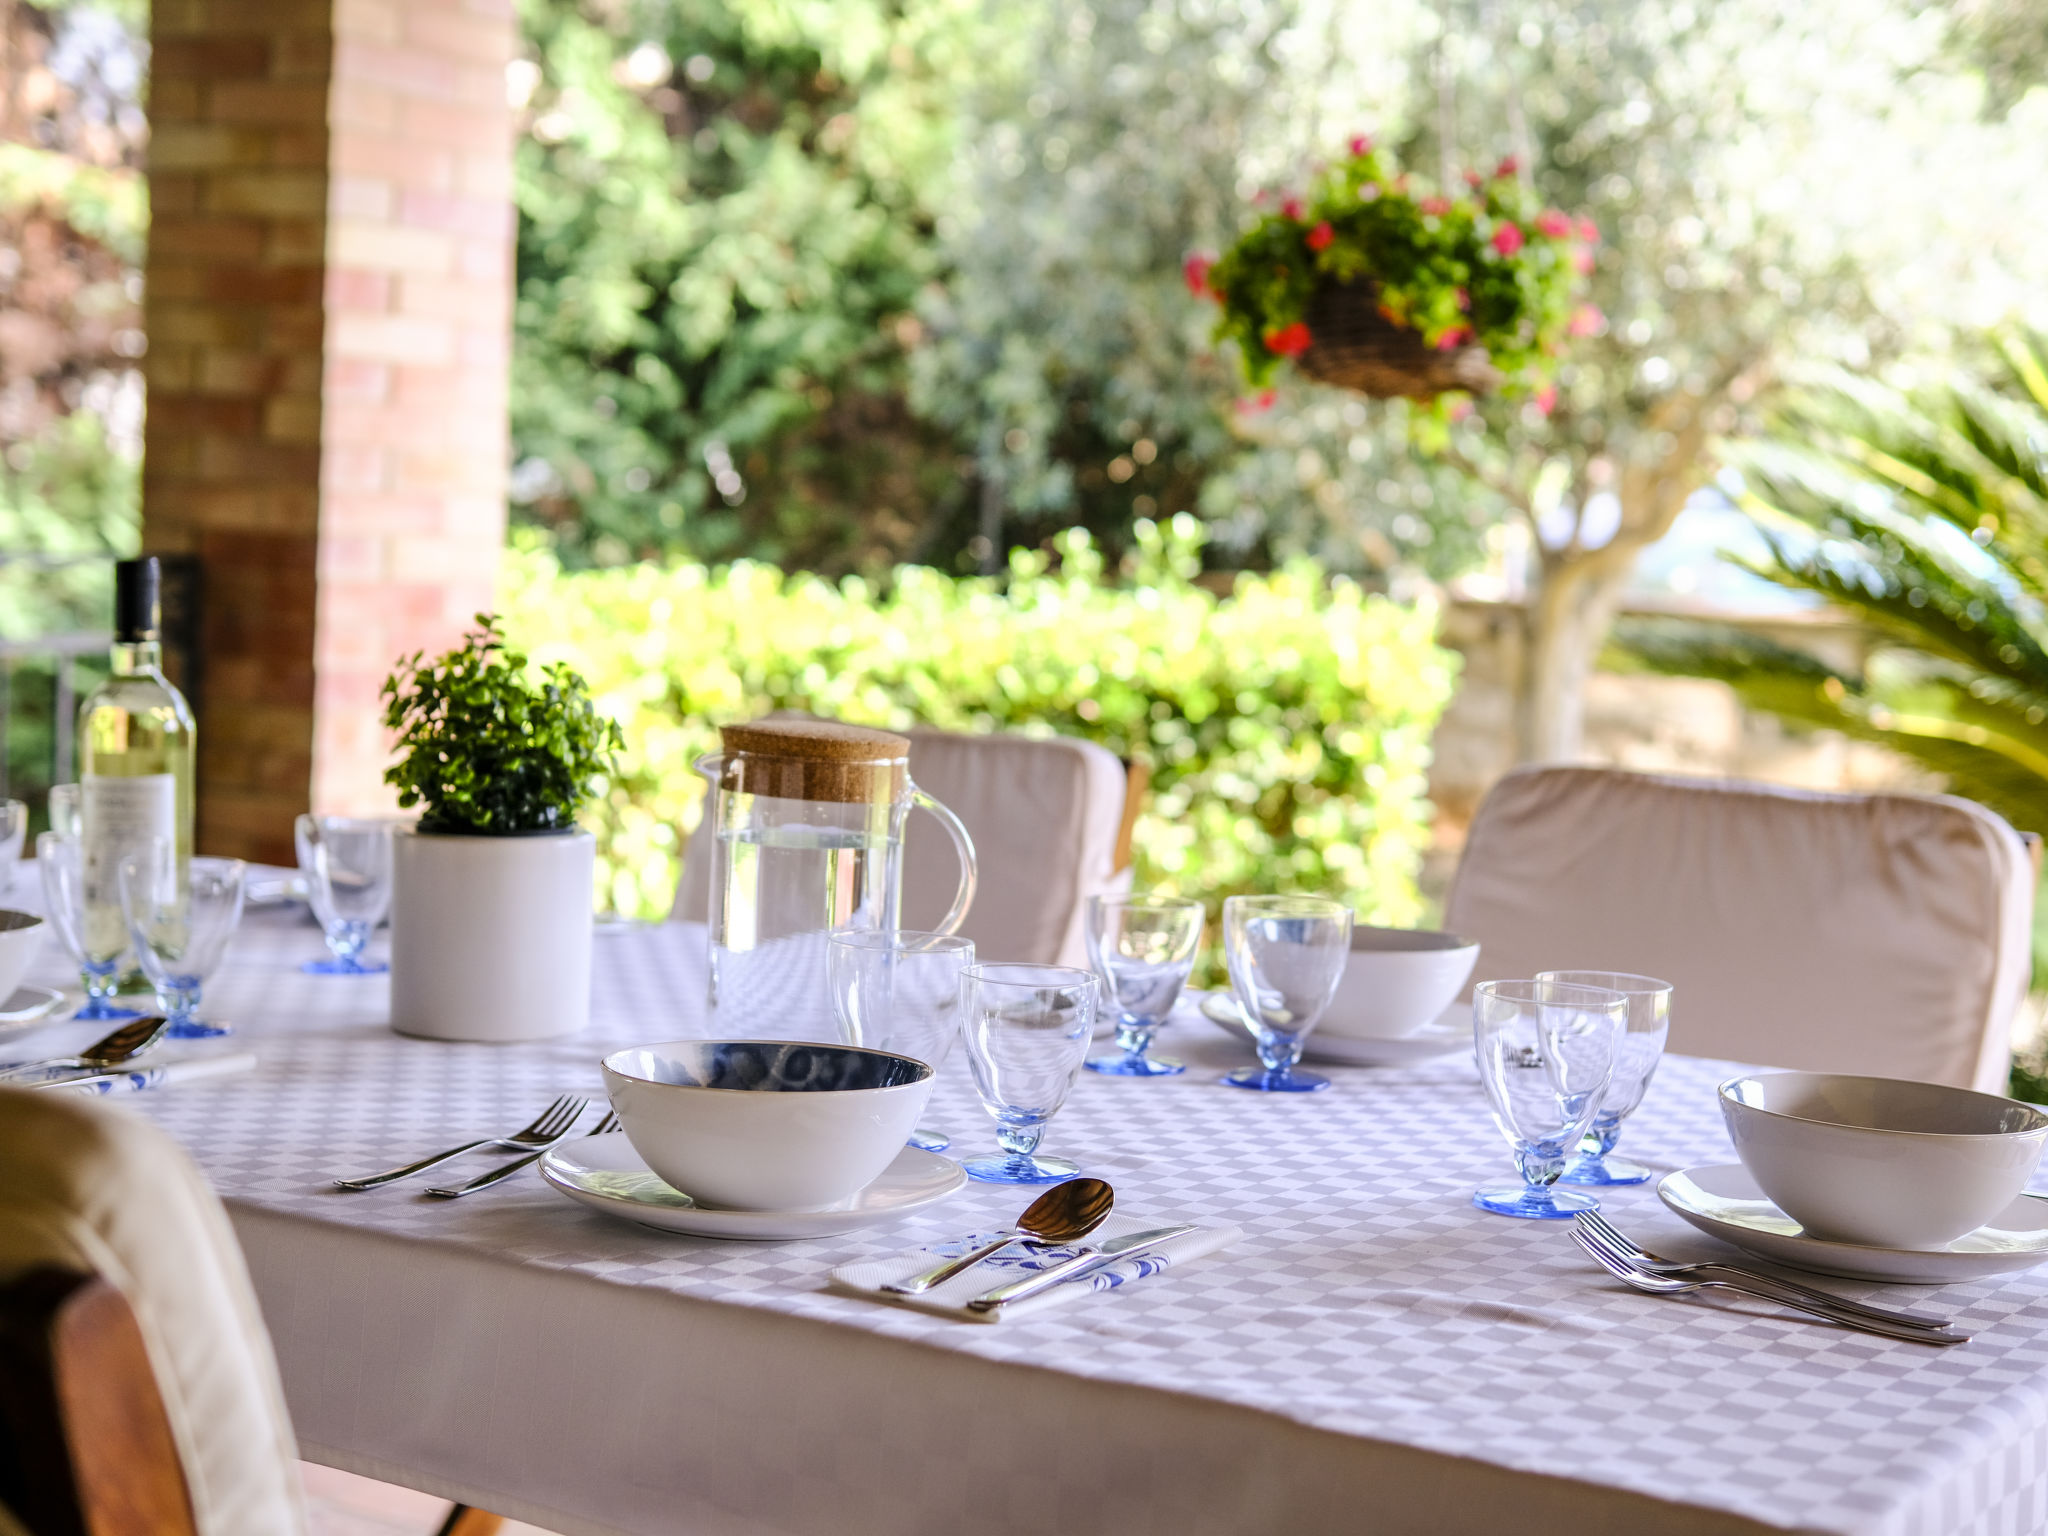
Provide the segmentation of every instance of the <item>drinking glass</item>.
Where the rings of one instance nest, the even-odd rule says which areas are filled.
[[[1331,899],[1304,895],[1230,896],[1224,903],[1226,961],[1235,999],[1254,1038],[1261,1066],[1228,1073],[1221,1081],[1233,1087],[1276,1092],[1311,1092],[1330,1087],[1329,1078],[1295,1069],[1306,1039],[1330,1003],[1348,960],[1353,914],[1347,905]]]
[[[78,965],[87,998],[86,1004],[72,1017],[85,1020],[115,1021],[139,1017],[135,1011],[117,1006],[110,1000],[116,995],[122,961],[128,949],[128,936],[118,909],[95,910],[87,903],[84,849],[79,837],[44,831],[37,839],[37,863],[43,887],[46,915],[68,953]]]
[[[1553,1189],[1590,1125],[1606,1091],[1628,1015],[1628,998],[1616,991],[1543,980],[1502,980],[1479,984],[1473,997],[1475,1058],[1497,1126],[1512,1147],[1523,1181],[1520,1186],[1482,1188],[1473,1195],[1473,1205],[1501,1215],[1556,1220],[1599,1205],[1591,1196]]]
[[[1626,1029],[1618,1044],[1612,1076],[1578,1155],[1558,1182],[1575,1185],[1632,1185],[1649,1181],[1651,1170],[1624,1159],[1608,1157],[1619,1138],[1621,1122],[1640,1105],[1660,1060],[1668,1034],[1673,989],[1670,983],[1641,975],[1603,971],[1539,971],[1537,980],[1598,988],[1620,993],[1628,1000]]]
[[[1075,968],[1034,964],[986,964],[969,966],[964,973],[966,1042],[975,1088],[995,1122],[1002,1153],[967,1160],[961,1165],[970,1177],[981,1181],[1020,1184],[1054,1184],[1079,1174],[1079,1167],[1069,1160],[1036,1155],[1048,1121],[1061,1109],[1080,1071],[1092,1037],[1099,985],[1092,973]]]
[[[842,1038],[848,1044],[892,1052],[925,1062],[936,1072],[944,1064],[961,1032],[962,975],[974,961],[974,943],[959,936],[907,930],[841,929],[828,935],[827,977]],[[909,1137],[909,1146],[938,1153],[951,1145],[949,1136],[920,1126]]]
[[[1179,1074],[1187,1070],[1181,1062],[1146,1055],[1156,1031],[1167,1022],[1191,971],[1204,924],[1203,904],[1186,898],[1091,896],[1086,907],[1086,939],[1092,966],[1102,986],[1102,1006],[1115,1017],[1117,1053],[1088,1059],[1085,1066],[1100,1074],[1144,1077]]]
[[[228,1027],[196,1018],[204,983],[218,965],[242,915],[246,867],[241,860],[199,857],[190,860],[188,877],[180,889],[172,844],[163,838],[150,838],[131,849],[121,860],[119,878],[122,911],[133,948],[170,1024],[165,1034],[171,1038],[201,1038],[228,1034]]]
[[[28,807],[20,800],[0,800],[0,894],[11,890],[23,852],[28,823]]]
[[[82,788],[76,783],[53,785],[49,791],[47,803],[48,830],[61,836],[76,838],[82,836]]]
[[[366,975],[388,971],[386,962],[365,962],[360,955],[390,910],[393,880],[392,823],[384,820],[301,814],[294,824],[299,866],[307,876],[309,903],[323,931],[331,957],[303,963],[301,970],[321,975]]]

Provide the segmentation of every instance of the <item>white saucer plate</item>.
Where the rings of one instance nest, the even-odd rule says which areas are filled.
[[[898,1218],[949,1196],[967,1181],[959,1164],[936,1154],[906,1147],[878,1179],[835,1208],[795,1213],[704,1208],[653,1175],[622,1131],[572,1141],[549,1151],[539,1164],[544,1181],[580,1204],[637,1223],[673,1233],[747,1241],[786,1241],[838,1235]]]
[[[64,1002],[63,993],[43,986],[22,985],[0,1004],[0,1040],[26,1034],[45,1026],[50,1017]]]
[[[1370,1067],[1406,1066],[1471,1047],[1470,1004],[1453,1003],[1432,1023],[1407,1036],[1392,1038],[1365,1038],[1311,1033],[1304,1047],[1304,1061]],[[1213,1024],[1247,1046],[1253,1041],[1230,994],[1212,993],[1202,998],[1201,1011]]]
[[[1892,1249],[1833,1242],[1808,1236],[1800,1225],[1767,1200],[1746,1168],[1739,1164],[1694,1167],[1666,1176],[1658,1186],[1659,1197],[1670,1210],[1703,1232],[1770,1262],[1845,1278],[1892,1283],[1945,1284],[2027,1269],[2048,1261],[2048,1199],[2020,1194],[1990,1223],[1935,1250]]]

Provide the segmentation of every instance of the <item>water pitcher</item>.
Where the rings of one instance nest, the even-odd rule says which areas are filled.
[[[909,781],[907,738],[879,730],[809,719],[775,719],[722,728],[722,752],[698,760],[709,780],[715,843],[710,899],[709,1013],[713,1038],[836,1040],[837,1030],[826,978],[826,934],[838,927],[898,928],[904,825],[913,807],[936,815],[954,840],[962,870],[958,893],[938,931],[951,933],[965,917],[976,887],[973,842],[955,814]]]

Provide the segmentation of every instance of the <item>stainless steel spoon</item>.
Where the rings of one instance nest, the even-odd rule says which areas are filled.
[[[145,1016],[127,1022],[76,1056],[28,1063],[0,1071],[0,1082],[36,1076],[48,1071],[71,1069],[102,1071],[119,1066],[152,1049],[163,1037],[170,1023],[165,1016]]]
[[[1062,1182],[1042,1194],[1019,1216],[1017,1226],[963,1255],[946,1260],[924,1272],[884,1286],[884,1290],[899,1294],[919,1294],[968,1270],[1015,1241],[1022,1240],[1056,1246],[1074,1242],[1092,1232],[1109,1215],[1114,1203],[1114,1190],[1103,1180],[1083,1177]]]

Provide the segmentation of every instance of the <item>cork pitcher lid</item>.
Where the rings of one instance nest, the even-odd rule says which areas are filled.
[[[906,788],[909,741],[905,736],[877,729],[824,720],[792,718],[759,720],[720,728],[724,757],[719,786],[728,791],[773,797],[847,803],[892,800]]]

